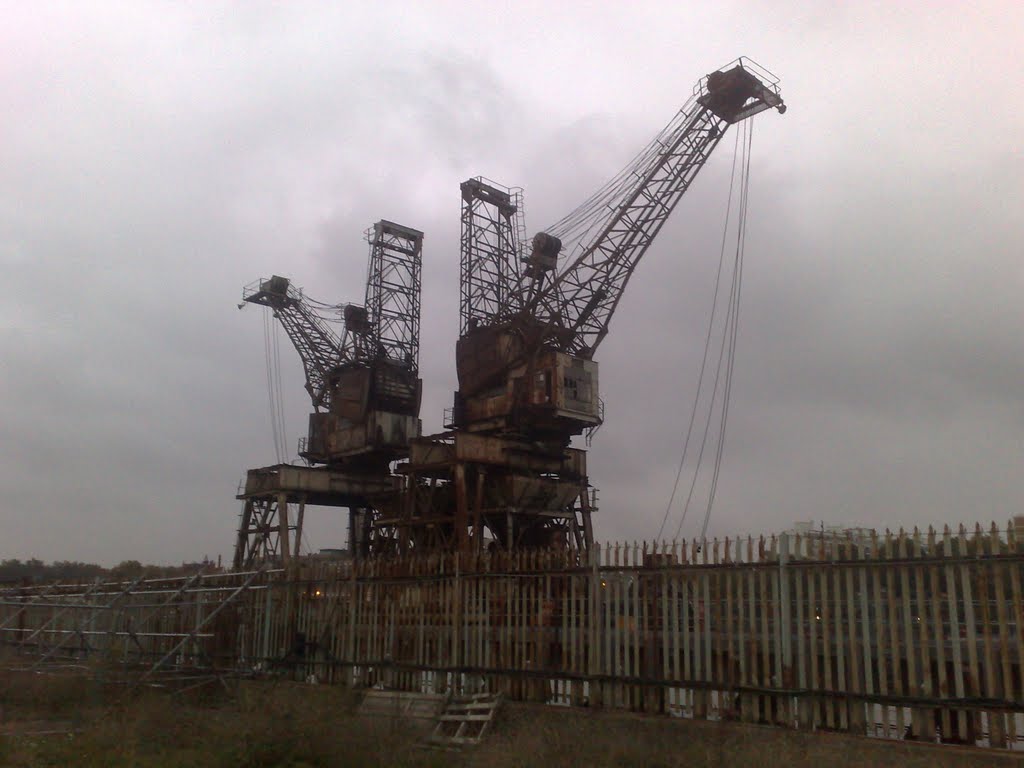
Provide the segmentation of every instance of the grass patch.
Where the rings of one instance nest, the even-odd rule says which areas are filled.
[[[493,729],[481,746],[463,753],[437,752],[419,747],[419,734],[400,721],[361,718],[355,714],[358,696],[342,688],[279,682],[244,682],[229,692],[216,685],[179,695],[152,689],[134,691],[102,685],[94,675],[41,675],[0,670],[0,765],[20,768],[43,766],[102,768],[436,768],[444,765],[459,768],[575,768],[579,766],[713,767],[800,768],[807,766],[892,766],[900,768],[1004,767],[1024,768],[1024,756],[988,751],[888,742],[834,734],[809,734],[735,723],[709,723],[518,704],[505,705]],[[65,725],[74,732],[51,736],[35,736],[25,732],[42,729],[48,725]]]
[[[185,766],[200,768],[305,768],[443,765],[436,754],[417,748],[416,739],[389,721],[364,720],[354,715],[356,699],[344,689],[288,683],[242,683],[229,695],[219,688],[179,695],[147,688],[132,692],[122,689],[91,693],[84,675],[74,684],[64,679],[7,672],[0,683],[0,705],[5,713],[6,735],[0,737],[0,766],[81,766],[85,768],[166,768]],[[71,733],[38,737],[30,732],[48,727],[68,726]],[[73,714],[73,721],[60,718]]]

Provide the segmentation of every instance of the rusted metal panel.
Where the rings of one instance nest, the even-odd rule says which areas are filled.
[[[406,451],[410,440],[420,437],[421,423],[417,416],[385,411],[370,411],[361,422],[355,423],[331,413],[315,413],[310,415],[309,440],[300,454],[315,463],[319,463],[376,451],[387,451],[398,456]]]
[[[512,412],[513,400],[511,394],[507,392],[499,392],[493,395],[477,397],[466,401],[464,407],[465,421],[474,427],[479,426],[480,422],[495,420],[503,421]]]
[[[363,499],[370,495],[395,490],[397,481],[393,478],[359,475],[317,467],[304,467],[289,465],[276,465],[248,471],[244,491],[238,498],[243,499],[254,496],[285,494],[292,500],[297,500],[299,496],[306,495],[314,498],[327,497],[335,498],[338,503],[330,505],[345,506],[354,499]],[[321,504],[331,504],[328,500],[321,499],[310,503]]]
[[[571,448],[566,450],[566,462],[564,471],[577,477],[583,478],[587,478],[587,452],[581,449],[573,449]]]
[[[420,466],[431,466],[455,461],[455,445],[447,440],[433,439],[428,437],[411,441],[410,446],[410,466],[414,468]]]
[[[506,479],[509,499],[512,506],[537,512],[563,512],[573,502],[580,492],[579,483],[521,475],[515,475]]]
[[[399,449],[407,446],[410,440],[419,436],[420,422],[416,417],[381,411],[370,411],[365,423],[344,427],[339,425],[328,433],[326,443],[326,453],[332,457],[338,457],[387,448]]]
[[[562,450],[554,454],[547,454],[539,452],[536,447],[524,442],[510,440],[506,438],[469,433],[458,433],[455,441],[457,461],[480,463],[504,466],[514,470],[528,470],[538,472],[561,472],[566,468],[567,452]]]
[[[367,368],[354,368],[337,373],[332,379],[331,415],[354,422],[360,422],[366,417],[366,413],[369,403],[372,374],[371,370]]]
[[[461,337],[456,344],[456,365],[460,391],[463,396],[469,398],[477,395],[486,389],[503,386],[506,382],[506,374],[510,365],[522,355],[523,346],[521,335],[512,333],[509,325],[482,327]]]
[[[461,405],[461,416],[457,420],[473,431],[491,430],[526,419],[537,429],[577,434],[587,427],[599,424],[598,367],[594,361],[552,350],[544,350],[527,360],[520,360],[523,342],[520,335],[510,333],[506,326],[476,330],[459,340],[457,354],[460,388],[457,404]]]

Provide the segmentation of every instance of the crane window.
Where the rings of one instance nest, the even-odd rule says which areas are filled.
[[[566,376],[563,380],[563,388],[566,400],[579,400],[579,384],[578,380],[572,377]]]
[[[573,374],[563,376],[562,388],[563,390],[563,399],[567,406],[586,407],[590,404],[591,394],[590,377],[585,371],[574,371]]]

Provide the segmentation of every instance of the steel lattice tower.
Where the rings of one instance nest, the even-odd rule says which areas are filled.
[[[520,250],[524,237],[521,190],[506,188],[478,177],[463,182],[460,187],[462,195],[460,277],[460,333],[465,333],[472,328],[495,324],[517,310],[520,303],[518,288],[521,273]]]
[[[371,345],[368,353],[376,360],[392,362],[412,373],[418,371],[422,250],[423,233],[382,219],[366,232],[370,246],[369,269],[365,303],[372,329]]]

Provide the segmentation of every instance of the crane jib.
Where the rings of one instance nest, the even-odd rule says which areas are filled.
[[[365,232],[370,247],[368,275],[364,304],[327,305],[309,298],[288,279],[277,275],[257,281],[243,290],[243,302],[267,306],[284,329],[302,362],[314,413],[310,414],[308,436],[302,440],[301,455],[311,464],[343,465],[354,464],[361,470],[384,466],[407,447],[408,440],[419,435],[421,384],[418,374],[422,232],[382,219]],[[340,321],[344,330],[339,336],[331,325]]]
[[[544,259],[538,249],[559,233],[539,233],[534,239],[534,251],[526,260],[531,266],[522,275],[520,293],[531,297],[528,309],[542,322],[557,325],[569,332],[561,335],[563,351],[590,356],[607,331],[608,323],[631,274],[686,189],[709,158],[728,126],[773,107],[784,113],[785,106],[774,78],[755,64],[743,59],[702,79],[695,88],[695,97],[652,144],[653,150],[642,154],[628,176],[636,180],[631,186],[624,186],[614,200],[597,198],[606,210],[603,223],[593,214],[586,232],[598,232],[592,240],[578,243],[575,258],[541,288],[528,285],[542,274],[534,265],[542,263],[545,271],[555,270],[551,258]]]

